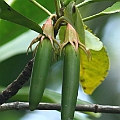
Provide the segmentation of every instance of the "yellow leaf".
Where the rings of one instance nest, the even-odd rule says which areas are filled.
[[[103,47],[100,51],[96,51],[90,50],[92,57],[92,59],[90,60],[88,60],[85,53],[81,50],[81,62],[80,69],[81,67],[80,72],[80,82],[83,89],[86,94],[92,94],[95,89],[103,82],[108,73],[109,67],[109,60],[105,47]]]

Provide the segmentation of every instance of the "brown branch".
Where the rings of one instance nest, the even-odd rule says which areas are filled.
[[[29,61],[22,72],[20,73],[16,80],[15,80],[9,85],[7,87],[4,91],[3,90],[1,94],[0,92],[0,105],[6,102],[6,101],[17,93],[19,89],[21,89],[23,85],[24,85],[27,80],[28,82],[29,77],[30,79],[33,64],[34,59],[33,59]]]
[[[82,111],[86,112],[85,111],[89,112],[102,113],[109,113],[120,114],[120,106],[116,106],[102,105],[95,104],[91,104],[89,105],[77,105],[76,107],[76,111]],[[11,110],[24,110],[22,109],[27,110],[29,110],[29,103],[27,102],[14,102],[10,103],[4,103],[4,104],[0,106],[0,111]],[[37,110],[61,110],[61,106],[60,104],[48,103],[40,103],[36,109]]]

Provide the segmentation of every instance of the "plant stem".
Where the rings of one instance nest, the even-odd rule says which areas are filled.
[[[64,3],[63,0],[60,0],[61,6],[64,7]]]
[[[16,94],[19,90],[19,89],[23,88],[22,87],[25,83],[26,82],[28,81],[31,75],[32,68],[34,59],[33,59],[31,60],[27,63],[27,64],[24,69],[19,75],[12,83],[7,86],[7,88],[0,93],[0,105],[4,103],[10,98]]]
[[[59,31],[61,20],[63,22],[67,22],[67,21],[64,16],[63,16],[59,18],[56,22],[54,26],[55,35],[57,35],[58,29]]]
[[[61,16],[60,11],[60,1],[58,0],[54,0],[55,7],[56,9],[56,13],[59,18]]]
[[[84,1],[76,5],[74,5],[78,8],[88,4],[94,2],[92,1]]]
[[[31,2],[35,5],[46,13],[50,16],[52,15],[52,13],[46,9],[46,8],[41,5],[36,1],[34,0],[30,0],[30,2]]]
[[[95,14],[93,15],[82,19],[84,22],[92,19],[96,18],[102,14],[100,13]]]
[[[85,2],[82,2],[76,5],[77,9],[78,8],[87,4],[89,2],[83,1]]]
[[[83,111],[85,112],[86,110],[88,115],[88,112],[95,112],[95,114],[98,113],[107,113],[116,114],[120,114],[120,106],[114,106],[106,105],[92,104],[88,105],[90,104],[86,105],[88,104],[82,105],[83,104],[78,105],[77,103],[75,110],[78,111]],[[4,104],[0,106],[0,111],[13,110],[24,110],[22,109],[27,110],[29,110],[29,103],[27,102],[11,102],[7,103],[4,103]],[[39,103],[38,108],[37,106],[36,110],[59,110],[57,111],[61,110],[61,106],[60,104],[50,103]]]

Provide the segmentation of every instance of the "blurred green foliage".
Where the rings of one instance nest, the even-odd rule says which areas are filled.
[[[31,59],[32,59],[32,54],[30,53],[27,57],[25,49],[24,51],[20,53],[16,53],[13,57],[13,55],[5,58],[7,59],[0,59],[0,86],[4,87],[11,83],[12,81],[16,79],[16,78],[23,69],[27,62]],[[118,79],[120,79],[116,77],[115,71],[120,70],[118,69],[113,65],[111,66],[113,66],[110,71],[109,74],[104,83],[100,86],[98,88],[90,97],[92,99],[93,103],[101,104],[118,105],[120,104],[119,102],[120,98],[119,95],[120,91],[118,91],[118,87],[115,87],[119,84]],[[1,52],[7,44],[11,45],[12,47],[11,49],[15,51],[14,48],[16,46],[12,46],[10,42],[15,41],[17,45],[17,38],[21,36],[24,32],[25,35],[28,29],[10,22],[3,20],[0,19],[0,50]],[[22,0],[16,0],[16,1],[12,3],[12,7],[19,12],[37,23],[41,23],[47,17],[48,17],[44,12],[40,10],[35,6],[27,0],[23,2],[20,1]],[[101,17],[85,22],[102,41],[102,39],[105,33],[104,29],[108,22],[109,22],[109,18],[113,16],[115,18],[116,18],[120,17],[120,16],[119,12],[117,15],[113,15],[111,16],[109,15]],[[57,90],[61,83],[62,73],[61,74],[62,61],[58,61],[56,64],[51,67],[51,71],[49,75],[48,82],[49,83],[47,86],[48,88],[53,90]],[[83,17],[87,17],[87,16],[95,14],[103,10],[107,7],[113,4],[113,2],[100,2],[98,3],[96,2],[83,7],[79,8]],[[4,112],[0,112],[0,120],[8,120],[6,119],[16,120],[18,119],[25,114],[25,111],[2,111]],[[98,118],[90,118],[93,120],[116,120],[120,119],[120,116],[115,114],[102,114],[102,117]],[[37,0],[39,2],[49,10],[49,11],[54,12],[55,10],[54,5],[54,1],[42,0],[43,1]],[[114,55],[111,55],[113,51],[109,46],[108,51],[112,52],[110,54],[111,59],[113,60]],[[21,47],[25,44],[22,40],[21,45],[19,42],[17,47]],[[32,37],[31,32],[31,30],[29,34],[27,34],[29,38],[33,39],[33,35]],[[1,55],[2,54],[7,54],[7,47],[6,49],[6,53],[2,53],[0,52],[0,57]],[[55,73],[55,77],[51,77],[53,73]],[[27,43],[29,45],[29,41],[27,40],[26,39]],[[25,85],[29,85],[29,80],[27,84]],[[78,2],[82,1],[83,0],[78,0]],[[111,31],[115,31],[112,29],[111,27]],[[28,45],[26,46],[26,51],[27,49]],[[32,33],[32,34],[36,34],[37,33]],[[108,38],[109,40],[109,35]],[[85,98],[80,98],[83,99]]]

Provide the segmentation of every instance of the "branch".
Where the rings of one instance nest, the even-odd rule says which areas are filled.
[[[3,90],[1,94],[0,92],[0,105],[6,102],[6,101],[17,93],[19,89],[21,89],[23,85],[24,85],[27,80],[28,82],[29,77],[30,79],[33,64],[34,59],[33,59],[29,61],[22,72],[20,73],[16,80],[15,80],[9,85],[7,87],[4,91]]]
[[[92,104],[88,105],[77,105],[76,107],[76,111],[86,111],[98,113],[109,113],[120,114],[120,106],[116,106],[102,105],[95,104]],[[24,110],[22,109],[27,110],[29,110],[29,103],[27,102],[13,102],[9,103],[4,103],[4,104],[0,106],[0,111],[11,110]],[[61,110],[61,106],[60,104],[48,103],[40,103],[36,109],[37,110]]]

